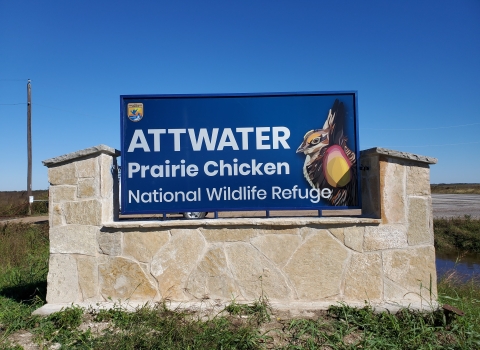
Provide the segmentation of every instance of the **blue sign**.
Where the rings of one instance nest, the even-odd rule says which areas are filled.
[[[188,95],[155,95],[121,96],[121,214],[148,214],[172,212],[246,210],[347,209],[360,208],[359,185],[357,97],[356,92],[324,93],[303,93]]]

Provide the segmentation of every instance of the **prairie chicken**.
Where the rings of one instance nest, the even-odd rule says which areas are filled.
[[[329,199],[331,205],[336,206],[357,206],[357,181],[356,158],[355,153],[347,145],[348,138],[344,134],[344,128],[346,113],[344,104],[337,99],[330,110],[322,129],[309,130],[305,135],[303,141],[296,151],[298,153],[304,153],[306,157],[303,170],[304,176],[311,187],[321,189],[328,188],[332,191],[332,195]]]

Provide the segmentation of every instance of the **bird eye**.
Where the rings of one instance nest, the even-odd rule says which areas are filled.
[[[314,138],[313,140],[311,140],[310,144],[315,145],[319,143],[320,142],[320,138],[318,137]]]

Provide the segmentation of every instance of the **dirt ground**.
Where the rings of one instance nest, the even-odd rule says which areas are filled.
[[[480,194],[432,194],[432,199],[433,213],[435,218],[463,217],[465,215],[469,215],[473,218],[480,219]]]
[[[14,218],[8,219],[4,218],[0,218],[0,223],[15,222],[34,223],[36,223],[47,222],[49,218],[47,217],[49,216],[26,216],[28,217]]]

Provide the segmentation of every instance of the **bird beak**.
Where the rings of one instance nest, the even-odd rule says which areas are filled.
[[[303,143],[297,148],[296,153],[303,153],[305,148]]]

